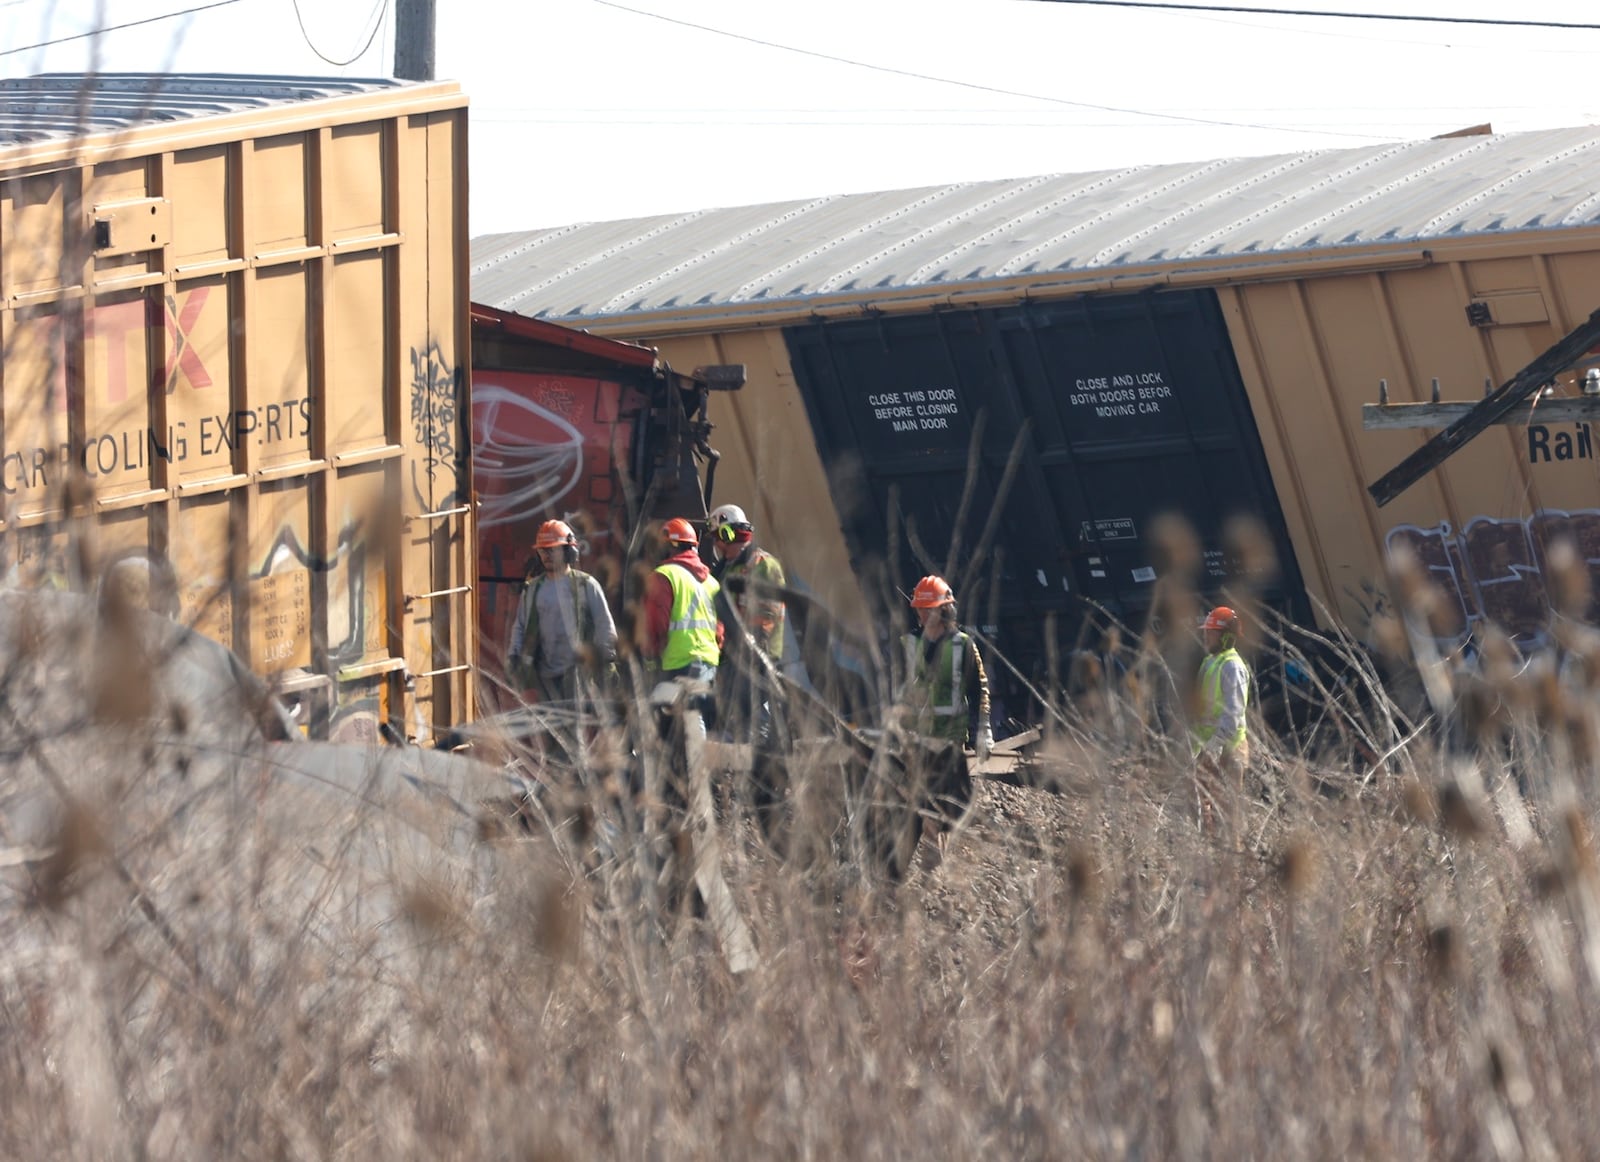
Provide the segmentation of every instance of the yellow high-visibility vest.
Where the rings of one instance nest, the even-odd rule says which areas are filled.
[[[719,662],[720,652],[716,637],[715,597],[720,590],[719,582],[709,576],[701,583],[683,566],[664,563],[654,570],[665,577],[671,587],[673,596],[667,640],[659,664],[662,671],[680,670],[694,661],[716,666]]]
[[[966,651],[971,648],[970,637],[961,631],[952,631],[936,643],[930,660],[924,665],[924,639],[910,634],[903,638],[907,667],[907,678],[904,697],[913,714],[912,725],[917,734],[964,743],[968,733],[968,706],[963,679]]]
[[[1222,682],[1225,665],[1231,660],[1244,664],[1236,649],[1231,647],[1216,654],[1208,655],[1202,662],[1200,670],[1201,702],[1205,716],[1203,722],[1195,727],[1194,733],[1201,747],[1210,742],[1216,733],[1216,725],[1224,710]],[[1248,706],[1249,686],[1248,677],[1242,697],[1240,721],[1235,731],[1224,742],[1230,749],[1244,742],[1246,735],[1245,712]]]

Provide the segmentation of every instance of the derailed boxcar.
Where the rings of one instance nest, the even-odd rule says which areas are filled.
[[[797,579],[867,625],[905,616],[893,589],[945,564],[990,581],[968,619],[1000,626],[1014,655],[1045,654],[1040,615],[1056,611],[1063,652],[1075,641],[1075,623],[1106,608],[1138,619],[1162,563],[1151,515],[1182,511],[1200,531],[1207,581],[1227,571],[1219,531],[1240,512],[1257,516],[1280,566],[1275,597],[1287,612],[1363,632],[1388,602],[1385,550],[1413,546],[1458,613],[1438,626],[1452,645],[1485,618],[1500,621],[1527,643],[1547,634],[1551,615],[1543,572],[1552,536],[1572,535],[1592,575],[1600,581],[1600,501],[1592,423],[1523,423],[1486,432],[1382,509],[1365,489],[1431,433],[1365,430],[1361,410],[1387,381],[1393,401],[1428,401],[1436,377],[1445,401],[1479,401],[1600,305],[1600,131],[1587,127],[828,197],[475,239],[474,297],[656,346],[674,362],[738,361],[750,368],[747,390],[712,407],[725,455],[720,496],[743,503]],[[976,552],[1023,421],[1029,423],[987,553]],[[975,486],[963,508],[970,434],[985,415]],[[1571,370],[1558,376],[1557,395],[1577,395]]]
[[[338,737],[375,736],[380,726],[423,741],[471,714],[473,544],[467,450],[466,101],[455,85],[267,77],[58,75],[0,83],[0,251],[5,559],[7,583],[97,591],[113,578],[237,652],[301,702],[307,728]]]
[[[477,503],[480,660],[491,687],[505,680],[505,654],[522,586],[540,567],[532,546],[539,524],[548,519],[566,520],[579,535],[583,569],[597,575],[616,610],[629,594],[625,566],[647,547],[648,523],[675,516],[701,520],[718,456],[710,447],[706,409],[711,383],[736,388],[739,372],[723,368],[687,375],[675,372],[650,348],[624,343],[473,304],[472,430]]]

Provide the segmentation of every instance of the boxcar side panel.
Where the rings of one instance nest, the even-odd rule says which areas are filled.
[[[162,152],[159,137],[139,136],[149,152],[43,174],[8,177],[0,154],[0,343],[0,472],[8,581],[94,590],[141,574],[152,607],[189,621],[303,695],[319,728],[343,737],[374,735],[381,719],[423,739],[469,714],[473,580],[466,472],[464,112],[437,108],[439,92],[344,108],[339,123],[253,137]],[[61,511],[69,472],[99,523],[95,551],[70,550]]]
[[[1246,378],[1256,412],[1274,417],[1267,443],[1277,487],[1303,516],[1293,524],[1298,549],[1329,564],[1313,576],[1313,593],[1359,634],[1389,601],[1385,554],[1400,544],[1413,551],[1454,608],[1439,626],[1448,645],[1487,617],[1530,643],[1546,636],[1550,616],[1543,572],[1554,537],[1574,538],[1600,581],[1600,489],[1593,424],[1507,425],[1485,432],[1381,510],[1374,505],[1365,487],[1433,435],[1435,430],[1364,431],[1360,407],[1377,401],[1379,379],[1387,380],[1390,402],[1424,402],[1438,377],[1442,400],[1472,402],[1516,373],[1600,304],[1600,251],[1569,248],[1555,255],[1439,251],[1428,267],[1244,286],[1234,291],[1240,308],[1229,315],[1235,342],[1260,352],[1260,371]],[[1575,395],[1582,367],[1558,377],[1556,392]],[[1295,326],[1295,300],[1305,303],[1304,326]]]
[[[738,392],[712,393],[708,414],[715,426],[711,441],[721,455],[715,478],[713,504],[738,503],[755,522],[760,540],[783,560],[790,583],[808,588],[837,615],[854,624],[865,623],[866,608],[822,462],[813,443],[810,424],[781,331],[756,330],[717,336],[677,337],[659,341],[660,350],[674,368],[736,363],[746,366],[746,385]]]
[[[539,572],[533,544],[540,524],[549,519],[565,520],[579,537],[580,568],[598,577],[614,607],[622,592],[621,566],[627,550],[628,527],[621,478],[633,470],[634,440],[639,411],[648,403],[635,389],[606,379],[478,368],[473,383],[474,468],[478,502],[480,664],[495,684],[505,678],[505,657],[524,579]]]
[[[1111,615],[1138,628],[1151,611],[1160,548],[1152,538],[1159,516],[1185,516],[1203,547],[1199,584],[1217,594],[1237,565],[1225,556],[1227,523],[1242,514],[1259,518],[1282,569],[1264,595],[1295,616],[1306,616],[1298,570],[1215,296],[1209,291],[1099,297],[792,327],[787,337],[817,443],[829,467],[833,498],[869,592],[876,584],[884,610],[905,609],[897,595],[927,571],[951,577],[970,621],[996,637],[1013,660],[1039,673],[1048,653],[1041,628],[1052,614],[1068,649],[1083,622]],[[976,443],[975,473],[969,477],[969,452]]]

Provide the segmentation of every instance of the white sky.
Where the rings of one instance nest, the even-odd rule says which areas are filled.
[[[1103,8],[1022,0],[596,0],[439,0],[437,76],[459,81],[471,99],[471,229],[472,235],[826,194],[1384,142],[1432,135],[1488,120],[1500,131],[1600,122],[1600,32]],[[305,31],[325,57],[355,62],[335,68],[308,47],[292,0],[229,0],[211,9],[44,49],[28,48],[46,40],[161,15],[218,0],[0,0],[0,71],[9,76],[97,67],[110,70],[389,76],[393,65],[394,0],[298,0]],[[1598,0],[1231,0],[1244,5],[1422,15],[1600,23]]]

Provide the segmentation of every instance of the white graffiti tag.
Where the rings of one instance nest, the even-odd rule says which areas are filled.
[[[582,433],[563,417],[506,387],[482,384],[474,387],[474,410],[477,415],[476,471],[482,499],[478,525],[484,529],[526,518],[529,513],[549,509],[570,492],[582,476],[584,461]],[[528,426],[525,416],[506,415],[502,423],[502,410],[526,412],[537,419],[539,429],[547,426],[560,434],[558,442],[535,444],[511,434]]]

